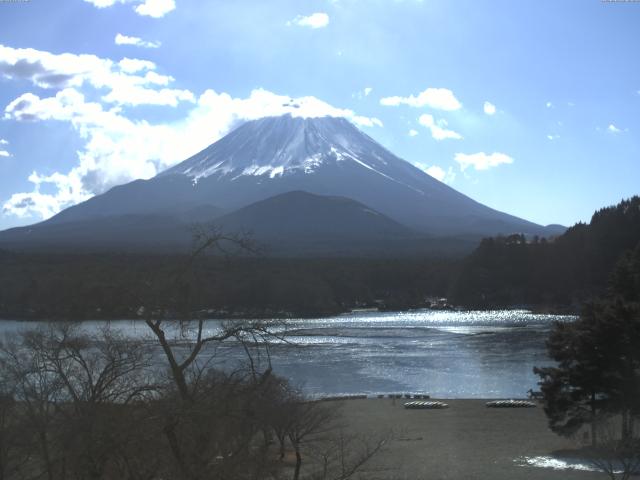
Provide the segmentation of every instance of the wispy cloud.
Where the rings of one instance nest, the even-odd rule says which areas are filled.
[[[496,109],[495,105],[487,101],[485,101],[483,105],[483,109],[485,114],[490,116],[495,114],[496,113]]]
[[[422,114],[418,120],[421,125],[429,129],[433,138],[437,140],[452,139],[462,139],[463,137],[458,133],[452,130],[446,128],[448,124],[446,120],[440,119],[436,121],[432,115],[428,114]]]
[[[410,129],[408,133],[408,134],[410,137],[414,137],[418,135],[419,133],[418,131],[414,129]]]
[[[548,134],[547,137],[547,139],[551,141],[556,140],[560,138],[560,135],[556,134]]]
[[[622,131],[622,130],[613,124],[609,124],[608,128],[607,126],[607,131],[608,131],[615,134],[623,132]]]
[[[328,14],[321,12],[317,12],[307,16],[299,15],[292,20],[287,22],[287,26],[295,25],[303,27],[308,27],[314,29],[324,28],[328,26],[330,21]]]
[[[0,157],[10,157],[11,155],[4,147],[10,143],[7,140],[3,139],[0,138]]]
[[[412,95],[405,97],[397,96],[385,97],[380,100],[380,104],[386,106],[398,106],[403,104],[413,107],[428,107],[441,110],[450,111],[461,109],[462,105],[450,89],[443,88],[427,88],[416,96]]]
[[[471,166],[475,171],[483,170],[487,170],[503,164],[511,164],[515,161],[511,157],[503,153],[495,152],[487,155],[484,151],[472,154],[456,153],[454,159],[460,166],[460,170],[464,171]]]
[[[118,33],[115,37],[114,41],[116,45],[128,45],[135,46],[143,48],[158,48],[161,46],[161,42],[157,41],[147,41],[135,36],[129,36]]]
[[[352,98],[357,98],[355,99],[361,100],[366,97],[370,95],[374,88],[370,87],[365,87],[363,90],[356,92],[352,94]]]

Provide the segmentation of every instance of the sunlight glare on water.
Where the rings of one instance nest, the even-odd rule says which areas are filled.
[[[326,318],[274,321],[275,330],[287,336],[287,342],[275,342],[271,348],[271,358],[275,373],[289,378],[306,393],[315,396],[346,394],[425,393],[442,398],[497,398],[524,397],[529,389],[537,389],[533,367],[550,364],[545,352],[545,341],[553,321],[570,321],[575,317],[537,314],[522,310],[480,311],[463,312],[422,310],[407,312],[359,312]],[[243,351],[231,342],[216,350],[215,364],[220,368],[231,368],[243,360]],[[126,336],[152,338],[147,328],[142,321],[121,320],[108,323]],[[6,333],[35,327],[38,323],[4,322],[1,328]],[[206,333],[216,333],[224,321],[212,320],[206,322]],[[88,321],[81,326],[89,331],[102,327],[106,322]],[[180,329],[173,325],[169,334],[175,338],[181,337]]]

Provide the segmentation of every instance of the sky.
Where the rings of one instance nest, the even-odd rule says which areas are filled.
[[[0,1],[0,229],[34,223],[120,184],[139,178],[149,178],[213,143],[243,121],[285,113],[290,98],[300,103],[308,116],[343,115],[389,150],[457,190],[493,208],[539,223],[568,225],[589,220],[595,210],[640,193],[640,3],[602,0],[488,0],[209,0],[48,0]]]

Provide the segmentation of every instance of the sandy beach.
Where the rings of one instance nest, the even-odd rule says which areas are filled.
[[[603,473],[569,470],[559,470],[523,465],[525,457],[547,456],[559,450],[576,448],[576,443],[558,436],[549,430],[544,412],[541,407],[524,409],[520,408],[492,409],[485,406],[486,400],[443,400],[450,408],[439,410],[408,410],[403,407],[405,400],[385,399],[352,400],[342,401],[344,417],[349,430],[366,434],[382,434],[394,430],[394,436],[383,452],[379,453],[365,468],[362,478],[373,479],[413,480],[485,479],[498,480],[528,479],[532,480],[575,479],[594,479],[603,478]]]

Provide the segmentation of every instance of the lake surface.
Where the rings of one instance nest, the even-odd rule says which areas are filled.
[[[271,349],[271,359],[275,373],[287,377],[309,395],[317,396],[349,394],[426,393],[439,398],[490,398],[525,397],[529,389],[537,389],[537,378],[532,371],[533,367],[551,364],[545,353],[545,341],[554,320],[569,321],[575,317],[535,314],[520,310],[455,312],[426,310],[411,312],[363,312],[318,319],[288,320],[286,330],[289,343],[274,344]],[[238,366],[244,357],[240,348],[230,343],[215,350],[214,364],[228,368]],[[139,321],[121,320],[108,323],[128,336],[148,337],[146,326]],[[39,323],[1,321],[0,332],[10,336],[20,330],[35,328]],[[82,324],[87,330],[98,328],[106,322],[90,321]],[[220,321],[207,321],[207,327],[213,330],[219,327]],[[206,355],[214,355],[214,350],[209,350]]]

